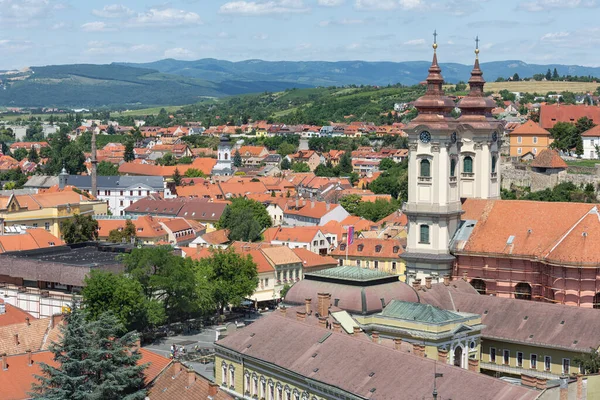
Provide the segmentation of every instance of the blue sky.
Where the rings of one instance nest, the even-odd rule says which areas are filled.
[[[79,63],[107,63],[115,61],[145,62],[166,58],[190,60],[209,57],[235,61],[255,58],[269,60],[344,60],[395,61],[430,60],[432,31],[438,29],[439,61],[471,64],[473,57],[474,36],[481,37],[481,61],[520,60],[532,63],[556,63],[600,66],[600,30],[598,22],[600,0],[253,0],[244,1],[204,0],[126,1],[118,2],[87,0],[0,0],[0,70],[36,65]]]

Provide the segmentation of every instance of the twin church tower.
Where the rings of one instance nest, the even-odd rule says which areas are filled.
[[[503,124],[491,115],[496,102],[484,95],[484,79],[479,64],[478,38],[475,52],[476,58],[469,82],[470,92],[457,104],[462,114],[457,118],[453,118],[450,113],[456,107],[454,101],[445,95],[443,89],[443,79],[437,59],[436,33],[434,33],[433,60],[429,70],[426,93],[414,103],[419,115],[405,128],[409,138],[409,181],[408,200],[402,209],[409,219],[408,243],[403,258],[406,262],[407,282],[431,276],[437,281],[447,274],[451,274],[455,259],[449,250],[449,244],[461,222],[462,207],[461,198],[495,199],[500,197],[500,150]]]

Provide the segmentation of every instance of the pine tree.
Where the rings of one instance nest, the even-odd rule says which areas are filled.
[[[548,80],[548,81],[552,79],[552,74],[550,70],[551,69],[548,69],[545,75],[546,80]]]
[[[179,168],[176,168],[172,177],[173,180],[176,186],[180,186],[181,184],[182,177],[178,169]]]
[[[287,157],[284,157],[281,163],[281,166],[280,166],[282,170],[288,170],[292,167],[291,166],[290,162]]]
[[[555,67],[552,75],[552,80],[559,80],[560,78],[556,68]]]
[[[233,166],[238,168],[242,166],[242,158],[240,152],[239,154],[239,150],[236,150],[234,154],[233,161]]]
[[[37,151],[34,146],[32,146],[28,154],[28,160],[35,163],[39,162],[40,159],[38,154]]]
[[[125,144],[124,161],[126,162],[130,162],[134,160],[135,158],[133,142],[129,139]]]
[[[341,156],[339,164],[338,167],[340,174],[347,174],[352,173],[353,169],[351,158],[351,153],[348,151]]]
[[[85,313],[75,305],[70,313],[65,318],[65,324],[61,326],[61,338],[59,342],[53,342],[49,347],[57,363],[56,367],[41,362],[42,376],[35,376],[40,383],[34,383],[30,394],[34,399],[55,400],[71,399],[76,400],[100,399],[105,400],[143,400],[145,396],[143,371],[148,365],[138,365],[141,355],[134,347],[139,336],[133,332],[120,336],[121,325],[116,317],[109,313],[102,314],[97,321],[86,321]]]

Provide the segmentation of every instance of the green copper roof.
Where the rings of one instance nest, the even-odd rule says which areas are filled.
[[[381,271],[373,270],[356,266],[342,266],[340,267],[331,268],[305,274],[307,276],[313,276],[331,278],[346,280],[358,281],[361,282],[377,280],[384,278],[389,279],[390,277],[397,276]]]
[[[406,320],[416,321],[428,323],[444,323],[462,319],[465,317],[456,313],[438,308],[431,305],[419,303],[408,302],[396,300],[392,300],[384,309],[381,314],[382,316]]]

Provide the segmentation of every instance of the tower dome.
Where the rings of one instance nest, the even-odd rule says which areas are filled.
[[[469,94],[460,101],[458,106],[461,111],[461,119],[476,117],[492,117],[491,111],[496,105],[492,99],[485,96],[484,89],[485,81],[483,77],[483,72],[481,71],[478,57],[479,53],[478,43],[480,39],[476,38],[476,46],[475,53],[476,57],[473,70],[472,70],[470,79],[468,81],[470,88]]]

